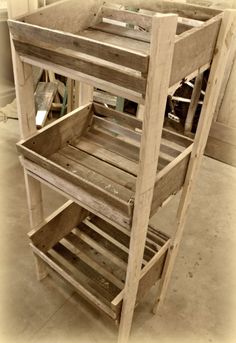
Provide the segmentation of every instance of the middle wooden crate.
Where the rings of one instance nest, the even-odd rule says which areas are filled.
[[[73,194],[73,200],[96,214],[100,214],[124,227],[130,228],[134,203],[136,183],[139,165],[139,155],[142,127],[142,122],[132,116],[112,110],[100,105],[93,103],[75,110],[54,123],[41,130],[34,136],[18,144],[18,148],[25,158],[23,162],[26,169],[45,182],[68,194]],[[183,186],[192,148],[192,140],[167,130],[163,129],[161,151],[157,171],[151,214],[154,214],[157,210],[171,195],[176,193]]]

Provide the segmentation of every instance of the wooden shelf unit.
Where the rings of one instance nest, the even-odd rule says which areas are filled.
[[[221,11],[185,4],[154,0],[146,1],[122,0],[122,6],[91,0],[87,2],[68,0],[57,3],[15,20],[8,20],[11,33],[19,117],[22,140],[18,145],[25,176],[31,225],[30,240],[35,255],[38,278],[43,279],[47,274],[46,264],[50,266],[76,288],[79,293],[112,318],[119,324],[119,343],[127,343],[129,336],[135,306],[147,291],[159,280],[157,294],[154,300],[154,312],[160,307],[165,296],[183,232],[192,192],[197,176],[225,70],[227,58],[235,41],[236,23],[235,11]],[[86,89],[88,96],[83,96],[83,105],[62,118],[37,132],[36,128],[31,65],[36,65],[144,105],[144,122],[130,116],[91,102],[92,87]],[[194,141],[163,128],[167,96],[175,90],[183,81],[197,77],[207,69],[211,70],[196,135]],[[149,221],[153,214],[181,189],[182,190],[172,238],[149,226]],[[48,218],[44,218],[42,202],[41,183],[45,184],[67,197],[69,201]],[[126,6],[135,6],[135,2],[139,8],[135,12],[128,10]]]

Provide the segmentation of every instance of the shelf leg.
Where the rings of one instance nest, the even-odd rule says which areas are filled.
[[[37,132],[35,118],[35,109],[34,92],[33,79],[32,66],[21,61],[20,57],[15,50],[13,42],[11,37],[12,55],[15,81],[17,105],[18,114],[21,138],[25,139]],[[27,175],[26,169],[24,171],[25,181],[30,220],[31,229],[32,229],[44,220],[42,200],[41,186],[40,182]],[[38,279],[41,279],[47,275],[47,272],[45,264],[37,258],[36,267]]]
[[[197,176],[208,137],[217,102],[218,97],[220,93],[222,83],[224,78],[224,74],[227,67],[227,62],[230,52],[230,48],[236,44],[236,11],[230,10],[225,10],[216,46],[216,54],[214,55],[204,101],[196,134],[192,153],[178,209],[175,227],[175,232],[173,238],[173,242],[167,262],[153,310],[155,314],[161,306],[165,297],[178,251],[180,242],[182,237],[187,215],[191,200],[193,188],[196,182]]]
[[[87,104],[93,101],[93,94],[94,88],[92,86],[82,83],[80,83],[79,88],[79,106],[82,106]]]
[[[169,14],[171,15],[157,15],[153,16],[152,29],[151,48],[149,76],[147,86],[143,131],[141,141],[139,170],[136,185],[136,189],[129,251],[130,249],[126,278],[120,324],[118,342],[121,343],[128,343],[137,296],[143,256],[149,220],[156,176],[157,167],[160,149],[161,138],[164,120],[166,101],[170,77],[175,35],[177,23],[177,15]],[[158,93],[158,99],[156,98]]]

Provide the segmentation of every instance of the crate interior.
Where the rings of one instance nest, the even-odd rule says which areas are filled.
[[[23,143],[18,144],[19,151],[28,159],[79,187],[85,193],[94,201],[93,206],[106,204],[119,212],[117,216],[123,223],[122,213],[125,217],[124,221],[130,226],[131,222],[139,164],[139,155],[142,127],[142,122],[129,115],[115,111],[94,103],[74,111],[58,121],[41,130],[34,136]],[[160,156],[157,169],[157,178],[153,201],[153,212],[172,194],[176,192],[181,188],[184,181],[192,145],[192,140],[169,131],[163,130]],[[85,202],[87,198],[83,197]],[[173,168],[169,168],[174,164]]]
[[[119,229],[104,221],[98,217],[91,214],[84,215],[79,209],[81,218],[75,226],[71,226],[77,222],[70,225],[69,213],[74,214],[78,209],[74,203],[69,202],[63,207],[63,211],[59,212],[44,225],[32,231],[29,235],[32,245],[33,251],[43,259],[56,271],[75,287],[78,292],[97,307],[113,319],[118,321],[120,312],[122,300],[122,291],[124,287],[129,253],[129,247],[130,233],[126,230]],[[169,242],[169,237],[149,226],[147,235],[145,249],[143,258],[141,278],[137,301],[139,302],[146,293],[150,287],[154,285],[160,277],[162,272],[165,255]],[[160,258],[156,259],[159,253]]]

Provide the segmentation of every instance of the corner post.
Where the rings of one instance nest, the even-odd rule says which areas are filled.
[[[152,27],[151,48],[149,69],[145,103],[145,108],[140,153],[140,159],[138,175],[136,186],[134,209],[131,232],[130,249],[124,294],[118,342],[121,343],[126,343],[129,338],[139,283],[142,262],[149,219],[155,181],[160,148],[161,138],[171,71],[175,37],[177,22],[177,16],[172,14],[163,15],[158,14],[153,17]]]

